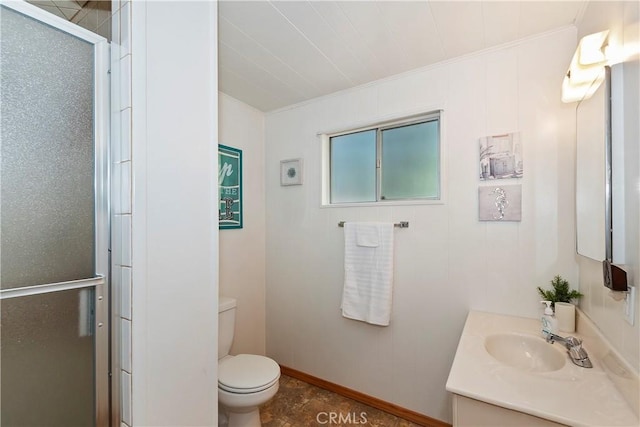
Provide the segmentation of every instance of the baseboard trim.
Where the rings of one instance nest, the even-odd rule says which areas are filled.
[[[327,390],[375,408],[406,420],[424,427],[450,427],[452,425],[416,412],[357,391],[325,380],[297,370],[281,365],[281,373],[288,376]]]

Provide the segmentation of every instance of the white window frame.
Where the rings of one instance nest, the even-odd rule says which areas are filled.
[[[430,110],[432,111],[402,117],[385,120],[360,126],[355,126],[345,130],[318,133],[321,139],[322,158],[321,197],[321,207],[348,207],[381,206],[420,205],[441,205],[445,203],[446,183],[445,142],[444,110]],[[330,141],[332,137],[375,129],[379,132],[391,128],[419,123],[434,117],[438,117],[439,125],[439,199],[420,198],[408,199],[382,200],[366,202],[331,203],[331,162]],[[377,194],[379,191],[380,168],[376,168]],[[380,151],[380,139],[377,135],[376,150]]]

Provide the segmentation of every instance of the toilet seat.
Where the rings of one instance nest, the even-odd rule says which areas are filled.
[[[280,373],[280,367],[276,362],[269,358],[257,355],[241,354],[221,361],[218,366],[218,386],[223,390],[233,393],[243,394],[256,393],[267,389],[279,381]]]

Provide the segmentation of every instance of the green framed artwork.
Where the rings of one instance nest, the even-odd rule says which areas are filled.
[[[218,159],[219,171],[218,175],[219,183],[219,229],[234,229],[243,227],[242,196],[242,150],[223,145],[218,145]]]

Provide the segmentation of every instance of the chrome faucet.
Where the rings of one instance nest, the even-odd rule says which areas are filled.
[[[585,368],[592,368],[593,366],[586,351],[582,346],[582,340],[572,336],[564,338],[558,335],[549,332],[546,336],[546,341],[552,344],[556,341],[563,343],[565,346],[572,362],[578,366]]]

